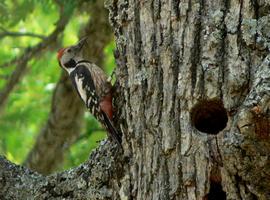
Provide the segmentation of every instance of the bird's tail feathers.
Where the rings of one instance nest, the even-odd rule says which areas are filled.
[[[103,114],[105,124],[104,124],[111,137],[122,147],[121,143],[122,141],[120,134],[118,132],[114,126],[109,118],[104,111]]]

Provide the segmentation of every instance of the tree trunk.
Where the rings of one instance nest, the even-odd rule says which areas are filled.
[[[33,197],[56,199],[110,199],[165,200],[172,199],[195,200],[218,199],[237,200],[270,199],[270,164],[269,160],[270,146],[270,67],[269,44],[270,18],[269,11],[270,3],[265,1],[195,1],[161,0],[147,1],[107,0],[106,5],[110,11],[110,20],[115,32],[117,47],[115,55],[117,60],[115,105],[117,110],[115,122],[123,134],[123,155],[108,143],[92,154],[89,161],[78,168],[48,177],[40,177],[0,159],[1,184],[3,193],[9,194],[26,188]],[[7,183],[14,181],[14,173],[22,177],[14,187]],[[24,182],[32,183],[25,186]],[[33,184],[38,179],[38,184]]]
[[[107,1],[107,6],[110,11],[110,20],[116,36],[118,60],[117,77],[119,85],[117,98],[120,121],[124,121],[123,127],[124,139],[124,154],[129,157],[130,163],[125,169],[125,175],[122,181],[122,199],[154,199],[186,199],[190,200],[213,199],[270,199],[270,164],[269,159],[270,145],[269,141],[270,129],[269,111],[270,97],[270,76],[269,35],[270,27],[269,2],[257,1],[181,1],[177,0],[129,1]],[[219,132],[217,137],[200,132],[192,125],[201,124],[205,127],[204,131],[222,127],[218,127],[222,122],[224,113],[218,111],[223,108],[223,103],[226,109],[229,120],[225,129]],[[210,115],[211,121],[207,121]]]

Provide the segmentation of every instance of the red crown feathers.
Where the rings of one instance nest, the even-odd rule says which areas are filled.
[[[65,48],[62,48],[58,50],[57,56],[58,60],[60,60],[64,52]]]

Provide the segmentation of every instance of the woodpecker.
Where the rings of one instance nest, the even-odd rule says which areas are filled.
[[[60,66],[66,71],[67,71],[74,87],[82,100],[85,104],[88,110],[93,114],[95,118],[99,120],[106,129],[110,136],[121,146],[121,138],[114,126],[112,122],[113,115],[112,100],[112,86],[107,76],[101,68],[87,60],[83,58],[82,53],[83,46],[86,42],[87,38],[84,38],[75,45],[65,48],[60,49],[57,56]]]

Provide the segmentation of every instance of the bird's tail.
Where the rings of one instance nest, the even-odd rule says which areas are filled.
[[[104,121],[105,128],[106,128],[110,135],[118,144],[119,145],[122,147],[121,143],[122,141],[120,134],[118,132],[112,123],[112,122],[109,118],[105,112],[101,112],[103,113]]]

